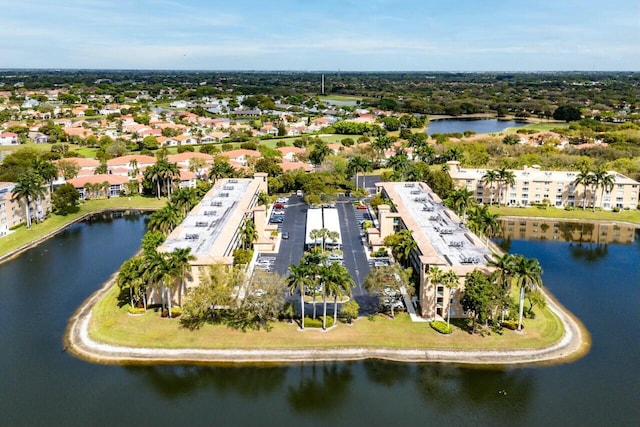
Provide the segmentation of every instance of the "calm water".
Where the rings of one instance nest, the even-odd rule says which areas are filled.
[[[593,335],[594,347],[588,356],[572,364],[549,367],[490,370],[470,369],[447,365],[427,365],[374,362],[311,364],[277,367],[187,367],[179,366],[125,367],[96,365],[77,360],[62,350],[61,340],[68,317],[138,246],[145,227],[141,216],[79,224],[0,268],[0,425],[146,425],[200,425],[285,426],[365,425],[369,426],[421,424],[426,425],[559,425],[563,426],[640,425],[638,403],[640,396],[639,359],[639,284],[640,234],[636,233],[634,244],[608,246],[595,257],[582,254],[595,248],[556,241],[511,241],[512,251],[540,258],[546,284],[566,306],[583,319]]]
[[[500,132],[510,127],[522,127],[527,125],[527,123],[510,120],[484,119],[441,119],[430,121],[426,132],[430,135],[437,133],[441,134],[452,133],[462,133],[467,130],[475,132],[478,134],[495,133]]]

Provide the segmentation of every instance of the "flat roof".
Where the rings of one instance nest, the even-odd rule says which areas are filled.
[[[191,248],[191,254],[197,258],[192,264],[209,264],[222,261],[226,257],[232,256],[231,246],[235,232],[242,225],[245,214],[253,197],[257,193],[259,186],[258,180],[246,179],[228,179],[218,180],[212,189],[210,189],[197,206],[192,209],[181,224],[173,230],[158,250],[164,252],[171,252],[178,248]]]
[[[322,245],[322,239],[312,239],[310,236],[311,231],[315,229],[319,229],[323,228],[323,224],[322,209],[318,207],[319,208],[310,208],[310,206],[307,210],[306,227],[305,236],[306,234],[305,243],[307,245]]]
[[[334,231],[338,233],[338,238],[335,243],[336,244],[342,246],[342,238],[340,226],[340,222],[337,208],[322,208],[323,214],[323,223],[325,228],[330,231]],[[334,242],[330,239],[328,240],[332,243]]]
[[[477,236],[466,227],[455,213],[446,207],[439,197],[423,182],[384,182],[375,185],[384,188],[387,194],[392,200],[399,215],[407,228],[413,232],[413,237],[416,241],[424,263],[454,267],[459,271],[470,271],[479,266],[485,266],[491,258],[491,253]]]

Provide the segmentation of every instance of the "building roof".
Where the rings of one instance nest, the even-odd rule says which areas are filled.
[[[87,184],[93,184],[107,182],[112,185],[115,185],[127,183],[130,179],[128,177],[120,175],[104,174],[99,174],[97,175],[92,175],[82,176],[70,179],[66,181],[68,183],[72,185],[77,188],[82,187]]]
[[[169,155],[167,157],[168,162],[177,163],[189,161],[192,158],[200,158],[206,161],[213,161],[214,157],[211,155],[205,153],[195,152],[185,152],[181,153]]]
[[[382,187],[393,202],[398,213],[407,229],[412,230],[412,235],[418,246],[423,263],[448,267],[460,275],[470,272],[479,267],[486,267],[487,262],[491,259],[491,253],[484,245],[481,240],[464,225],[454,212],[445,207],[443,201],[424,183],[402,182],[375,183],[378,188]]]
[[[152,156],[142,155],[127,155],[123,156],[117,157],[107,160],[107,166],[128,166],[132,160],[137,160],[138,165],[147,164],[155,164],[156,158]]]

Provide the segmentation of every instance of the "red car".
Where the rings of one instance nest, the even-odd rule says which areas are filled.
[[[285,207],[285,205],[281,203],[277,203],[275,204],[274,205],[274,209],[284,209]]]
[[[366,205],[356,205],[356,209],[364,210],[368,208],[367,207]]]

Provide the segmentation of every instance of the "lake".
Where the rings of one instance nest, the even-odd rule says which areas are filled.
[[[436,134],[459,133],[464,133],[464,131],[472,131],[478,134],[499,133],[510,127],[522,127],[530,124],[522,121],[491,119],[435,119],[429,121],[427,130],[426,131],[428,135]]]
[[[593,347],[588,355],[574,363],[543,367],[484,369],[441,364],[408,364],[374,361],[346,363],[307,363],[284,366],[108,366],[91,364],[70,356],[61,345],[66,322],[76,308],[112,274],[122,262],[136,252],[145,229],[144,216],[133,215],[114,217],[107,215],[74,226],[0,267],[0,411],[3,426],[59,425],[70,426],[154,425],[295,426],[367,426],[422,424],[434,425],[553,426],[639,426],[640,377],[638,373],[640,324],[639,292],[640,274],[640,234],[637,230],[628,243],[574,243],[550,239],[520,240],[513,236],[508,242],[511,252],[538,257],[544,269],[544,282],[565,306],[583,320],[592,335]]]

